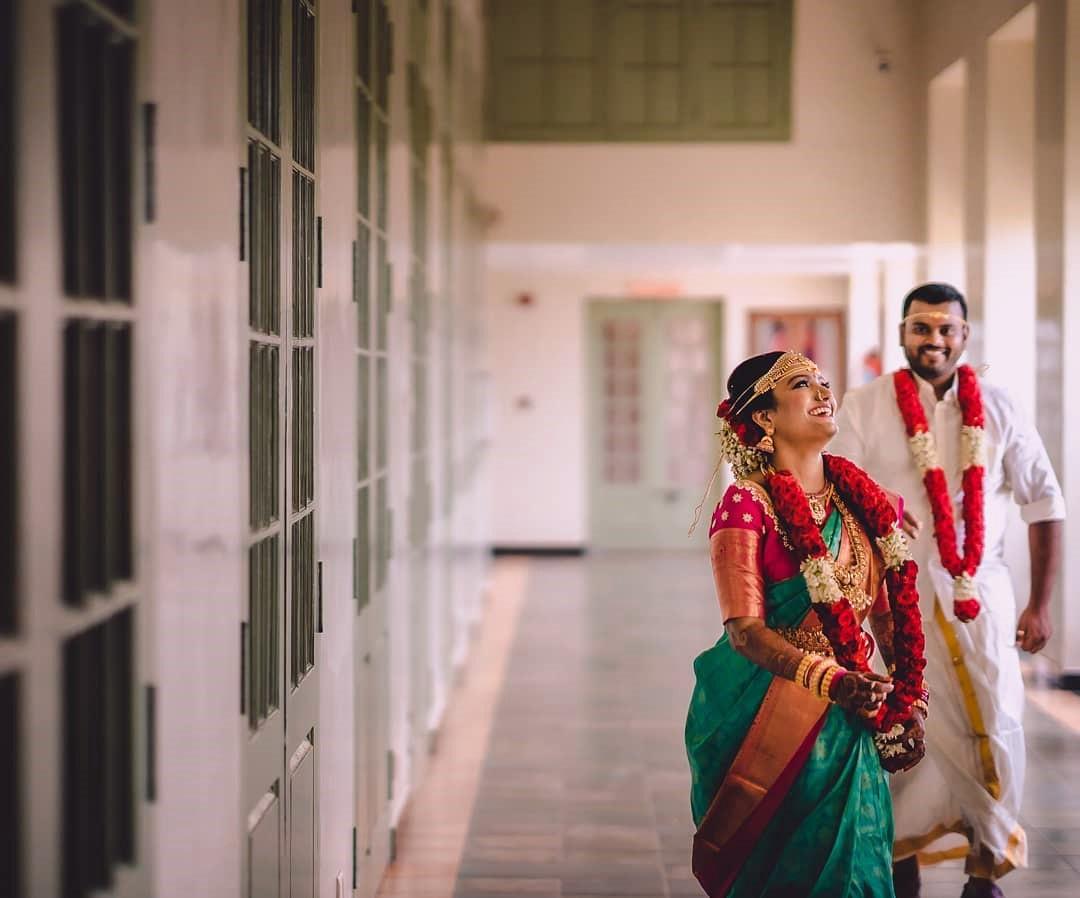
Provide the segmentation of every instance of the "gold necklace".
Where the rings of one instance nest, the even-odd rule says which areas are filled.
[[[865,585],[869,572],[869,555],[864,544],[861,531],[852,513],[838,498],[833,497],[841,517],[843,528],[847,533],[853,556],[853,563],[849,565],[834,564],[834,573],[836,581],[842,592],[848,599],[854,611],[858,613],[868,608],[873,603],[873,597],[866,592]]]
[[[830,481],[821,492],[814,494],[807,493],[806,495],[813,520],[819,527],[823,525],[826,519],[829,502],[833,495],[833,486]]]

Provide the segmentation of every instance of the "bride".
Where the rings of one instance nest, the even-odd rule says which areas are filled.
[[[854,464],[822,451],[836,431],[834,396],[816,364],[797,352],[772,352],[742,361],[728,380],[728,398],[720,405],[722,451],[737,478],[716,508],[710,527],[711,558],[725,634],[694,662],[696,681],[684,733],[692,777],[691,805],[695,824],[693,870],[710,897],[892,898],[892,808],[885,772],[912,768],[924,756],[923,725],[928,699],[922,680],[924,642],[915,583],[916,568],[898,527],[902,507]],[[874,674],[868,661],[878,651],[890,676]],[[862,629],[868,619],[874,636]]]

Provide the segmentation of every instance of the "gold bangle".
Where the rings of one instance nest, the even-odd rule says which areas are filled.
[[[812,685],[817,677],[818,673],[826,659],[820,656],[815,655],[813,662],[808,668],[804,675],[804,679],[801,685],[809,691],[813,691]]]
[[[820,689],[822,681],[829,672],[837,663],[829,660],[829,663],[821,665],[814,670],[810,680],[809,691],[821,699],[821,693]]]
[[[845,671],[839,664],[834,664],[826,673],[822,679],[819,690],[819,696],[826,701],[831,701],[830,693],[832,685],[836,678]]]
[[[801,659],[793,677],[795,683],[805,687],[805,679],[808,668],[813,663],[815,656],[809,653],[805,653]]]

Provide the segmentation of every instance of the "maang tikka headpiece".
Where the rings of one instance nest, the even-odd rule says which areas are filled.
[[[798,351],[787,351],[777,359],[767,372],[739,395],[731,404],[730,417],[734,418],[738,415],[755,400],[771,390],[784,379],[800,373],[818,373],[820,368],[813,361]]]
[[[736,422],[736,417],[758,398],[773,389],[783,380],[797,374],[819,372],[818,365],[798,351],[787,351],[777,359],[767,372],[748,387],[734,400],[724,400],[717,409],[717,415],[722,421],[719,433],[721,462],[727,461],[736,479],[743,479],[767,465],[768,458],[764,452],[744,440],[748,427]],[[717,474],[715,469],[701,501],[695,509],[694,516],[689,532],[693,532],[699,519],[702,508],[711,490]]]

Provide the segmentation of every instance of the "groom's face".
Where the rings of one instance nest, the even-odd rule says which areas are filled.
[[[955,302],[934,304],[916,300],[911,304],[900,330],[901,343],[909,365],[913,371],[931,383],[940,383],[951,378],[965,348],[969,332],[960,304]]]

